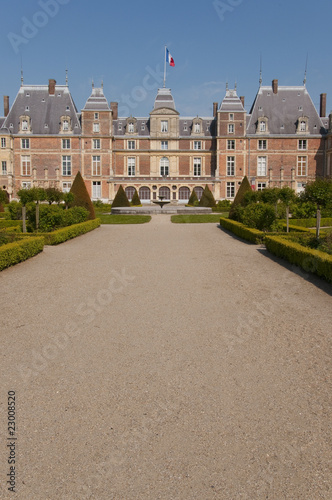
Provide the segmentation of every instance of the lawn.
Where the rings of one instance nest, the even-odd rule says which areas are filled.
[[[141,224],[149,222],[151,220],[151,216],[147,215],[129,215],[113,214],[115,215],[109,214],[98,214],[98,218],[100,218],[101,222],[101,224]]]
[[[171,222],[176,223],[219,223],[220,221],[220,217],[226,217],[228,216],[228,212],[227,213],[223,213],[201,214],[193,214],[175,215],[171,216]]]

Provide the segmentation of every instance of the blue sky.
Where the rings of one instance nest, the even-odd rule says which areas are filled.
[[[227,80],[232,89],[236,80],[238,93],[246,97],[246,107],[249,111],[258,88],[260,60],[262,55],[263,84],[270,84],[273,78],[279,78],[279,85],[302,85],[307,55],[308,59],[307,87],[314,103],[318,109],[320,92],[327,92],[327,113],[332,109],[332,69],[329,42],[330,23],[332,16],[332,2],[328,0],[172,0],[161,2],[153,0],[113,2],[108,0],[10,0],[2,10],[0,94],[9,96],[12,104],[20,84],[21,59],[25,84],[46,84],[49,78],[55,78],[58,84],[65,84],[65,70],[68,66],[70,89],[78,110],[82,108],[91,91],[92,79],[98,87],[103,79],[105,95],[109,101],[119,101],[120,115],[147,116],[152,109],[158,86],[162,86],[165,43],[175,60],[175,68],[168,67],[166,86],[171,88],[178,111],[184,116],[208,116],[212,114],[212,103],[223,99]]]

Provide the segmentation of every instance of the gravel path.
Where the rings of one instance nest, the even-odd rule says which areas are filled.
[[[316,500],[332,498],[331,453],[331,287],[318,279],[310,278],[270,257],[263,248],[241,242],[213,224],[171,224],[168,216],[154,216],[150,224],[129,226],[106,226],[57,247],[46,247],[43,253],[0,274],[2,288],[1,327],[1,447],[0,452],[1,476],[0,497],[34,500],[61,499],[169,500],[174,499]],[[9,472],[7,438],[7,392],[16,391],[17,420],[16,463],[16,496],[7,491],[5,475]]]

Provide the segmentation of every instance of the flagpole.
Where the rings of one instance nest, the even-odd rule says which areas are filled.
[[[164,82],[163,86],[165,89],[166,83],[166,49],[167,51],[166,46],[165,44],[165,50],[164,65]]]

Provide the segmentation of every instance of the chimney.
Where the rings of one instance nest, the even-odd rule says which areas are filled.
[[[52,79],[49,79],[49,84],[48,88],[49,92],[49,95],[55,95],[55,90],[56,80]]]
[[[218,102],[214,102],[213,105],[213,116],[215,117],[217,116],[218,106]]]
[[[118,103],[116,102],[111,102],[110,105],[112,111],[113,119],[113,120],[117,120],[118,118]]]
[[[274,94],[277,94],[278,92],[278,79],[274,79],[272,82],[272,89]]]
[[[322,93],[321,95],[320,93],[320,117],[325,117],[326,115],[326,98],[327,94],[326,93]]]
[[[242,104],[243,108],[245,105],[245,97],[244,96],[240,96],[240,100]]]
[[[4,117],[8,117],[7,116],[9,113],[9,96],[4,96]]]

